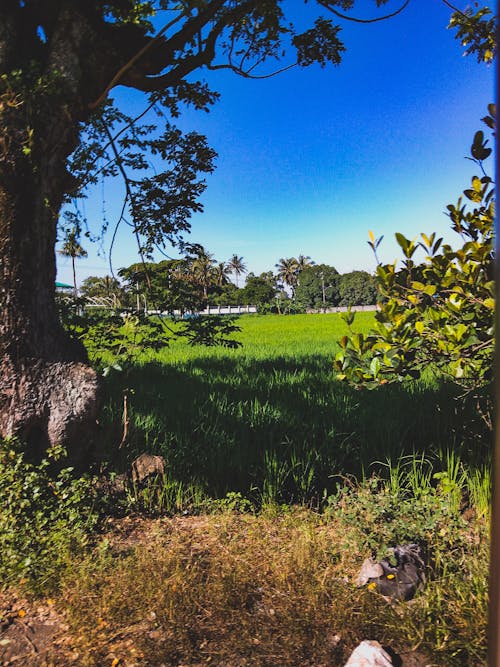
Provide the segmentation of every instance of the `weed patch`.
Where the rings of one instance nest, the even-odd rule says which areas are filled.
[[[85,477],[75,478],[71,468],[61,466],[64,452],[54,449],[36,466],[26,461],[15,442],[4,442],[0,447],[0,562],[0,579],[3,585],[21,584],[30,592],[48,594],[57,589],[60,576],[66,567],[70,567],[74,558],[82,554],[89,543],[89,537],[97,524],[96,496],[91,480]]]

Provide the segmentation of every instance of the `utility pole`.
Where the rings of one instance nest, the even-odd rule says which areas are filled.
[[[326,312],[326,299],[325,290],[324,277],[324,273],[323,270],[320,274],[322,287],[322,296],[323,308],[323,312]]]

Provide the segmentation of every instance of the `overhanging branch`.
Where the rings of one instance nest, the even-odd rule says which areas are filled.
[[[351,16],[344,14],[333,8],[328,0],[317,0],[318,4],[319,4],[339,18],[353,22],[367,24],[383,21],[394,17],[404,11],[409,4],[411,0],[406,0],[400,8],[393,12],[380,17],[376,17],[371,19],[363,19]]]

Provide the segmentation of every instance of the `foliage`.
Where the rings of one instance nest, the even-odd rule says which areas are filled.
[[[209,294],[208,301],[210,305],[231,306],[246,305],[246,301],[243,295],[244,293],[242,288],[238,288],[234,283],[230,282],[221,286],[217,286],[212,289]]]
[[[76,477],[72,468],[61,468],[65,455],[64,451],[54,448],[48,451],[46,457],[36,465],[27,461],[18,444],[12,441],[4,441],[0,446],[0,561],[0,577],[3,585],[24,583],[30,591],[49,593],[56,586],[63,571],[70,563],[70,559],[82,552],[89,542],[89,537],[98,520],[95,487],[90,477]]]
[[[353,271],[340,276],[338,288],[340,297],[339,306],[372,305],[376,303],[378,299],[377,285],[374,276],[365,271]]]
[[[143,355],[157,352],[168,346],[174,337],[183,337],[190,345],[217,346],[236,349],[240,344],[232,335],[240,330],[234,323],[234,318],[212,316],[203,318],[195,317],[181,322],[173,329],[171,321],[159,316],[150,316],[141,312],[121,312],[111,309],[79,309],[73,304],[62,304],[61,311],[63,323],[69,333],[83,342],[92,363],[106,374],[112,369],[121,370],[139,361]]]
[[[63,323],[67,331],[74,337],[79,339],[84,343],[91,362],[107,374],[111,368],[119,370],[133,363],[143,354],[149,351],[158,351],[169,344],[169,335],[159,319],[147,317],[142,312],[128,313],[121,313],[113,309],[98,308],[82,310],[71,304],[65,307],[61,314]]]
[[[358,534],[356,541],[362,544],[363,548],[378,558],[385,556],[389,548],[399,544],[415,542],[419,544],[427,558],[433,565],[435,575],[442,573],[442,567],[453,568],[453,563],[447,561],[445,553],[435,554],[436,539],[439,535],[439,548],[452,551],[467,522],[463,517],[464,501],[469,497],[470,486],[474,484],[471,472],[452,451],[438,453],[433,460],[423,455],[409,455],[380,466],[378,472],[359,485],[341,485],[337,494],[328,499],[329,512],[337,516],[341,515],[345,524],[351,526]],[[478,514],[483,515],[485,507],[480,506]],[[484,478],[491,484],[490,475]],[[491,499],[491,485],[488,492]]]
[[[490,63],[494,60],[496,53],[496,42],[495,38],[496,24],[496,19],[488,7],[480,7],[475,2],[476,11],[470,7],[466,8],[464,12],[457,11],[453,13],[448,28],[456,30],[456,38],[460,40],[465,49],[464,55],[476,55],[478,62],[483,62]]]
[[[182,235],[190,230],[190,219],[193,213],[204,210],[198,199],[207,186],[202,176],[213,171],[216,154],[207,144],[205,137],[195,132],[182,133],[163,113],[158,113],[154,122],[142,123],[117,109],[111,100],[101,108],[95,111],[89,122],[82,130],[82,142],[70,158],[70,167],[75,176],[78,186],[77,195],[87,197],[91,187],[104,178],[120,176],[124,182],[125,196],[121,214],[115,224],[113,233],[115,237],[119,226],[132,219],[131,225],[136,239],[141,260],[151,259],[155,249],[164,250],[169,244],[175,246],[182,243]],[[185,101],[198,107],[198,101],[192,101],[185,90],[178,94]],[[162,170],[151,175],[151,164],[161,164]],[[75,214],[81,216],[80,225],[88,227],[87,221],[77,210]],[[164,102],[167,108],[175,102],[166,95]],[[107,230],[108,222],[104,219],[101,234]],[[214,100],[207,93],[205,105]],[[100,235],[96,230],[96,239]]]
[[[434,234],[421,234],[421,240],[409,240],[399,233],[395,235],[404,255],[402,267],[398,271],[395,264],[377,266],[377,283],[382,297],[375,328],[367,334],[351,334],[340,339],[341,349],[334,358],[337,377],[361,384],[373,385],[410,377],[420,377],[428,368],[435,368],[468,390],[477,390],[491,381],[493,353],[493,317],[494,309],[493,246],[494,196],[492,180],[484,171],[483,163],[491,153],[483,132],[477,131],[471,149],[471,159],[480,170],[480,175],[472,178],[471,187],[466,189],[456,204],[447,207],[452,229],[460,238],[463,244],[455,249]],[[494,122],[495,108],[490,104],[489,113],[484,120],[490,128]],[[426,255],[424,262],[419,264],[412,258],[420,248]],[[347,322],[352,323],[355,315],[348,313]]]
[[[204,290],[199,278],[192,269],[193,259],[189,257],[177,260],[164,260],[158,263],[149,262],[132,264],[130,267],[122,268],[118,273],[121,278],[125,280],[125,287],[129,294],[129,305],[137,309],[147,308],[172,314],[177,310],[182,314],[186,312],[195,312],[202,309],[204,305]]]
[[[268,274],[262,274],[259,276],[248,274],[242,296],[244,303],[251,305],[261,306],[272,302],[276,294],[276,287],[273,280],[270,280]]]
[[[182,328],[176,331],[177,335],[186,338],[190,345],[203,345],[208,347],[221,346],[226,348],[233,349],[240,347],[241,343],[233,338],[233,334],[239,331],[239,327],[235,323],[235,319],[230,317],[212,315],[205,317],[195,317],[186,321],[182,322]]]
[[[337,306],[339,302],[339,276],[338,272],[334,267],[324,264],[306,267],[300,274],[298,285],[295,291],[295,301],[304,309],[312,308],[317,309],[333,306]]]

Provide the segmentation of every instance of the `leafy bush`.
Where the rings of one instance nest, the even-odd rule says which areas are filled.
[[[52,448],[38,465],[27,462],[15,442],[4,442],[0,446],[0,578],[4,585],[20,582],[26,584],[29,590],[46,593],[55,587],[61,574],[70,558],[84,549],[88,542],[90,533],[97,523],[96,498],[91,479],[87,477],[75,478],[72,468],[60,468],[60,461],[66,453],[62,450]]]
[[[480,170],[480,176],[473,176],[470,188],[465,189],[463,195],[473,208],[469,210],[462,196],[447,208],[453,231],[459,235],[461,244],[456,250],[435,235],[421,234],[421,241],[407,239],[401,234],[395,234],[404,256],[402,268],[398,271],[395,264],[377,265],[377,281],[381,296],[376,325],[367,335],[353,333],[340,339],[341,349],[336,356],[335,365],[338,379],[347,379],[357,384],[378,384],[411,377],[420,377],[430,366],[447,375],[468,391],[475,391],[489,383],[492,377],[494,292],[493,256],[494,193],[492,180],[485,172],[483,162],[492,154],[482,131],[477,131],[471,149],[471,159]],[[489,105],[489,115],[482,119],[488,127],[494,128],[495,106]],[[424,263],[415,263],[414,256],[418,249],[425,251]],[[372,234],[370,244],[376,253],[379,242]],[[348,314],[347,321],[351,325],[355,315]]]
[[[360,560],[373,554],[378,558],[389,556],[387,549],[398,544],[417,543],[422,547],[426,563],[427,583],[410,604],[399,605],[395,618],[385,620],[384,630],[394,636],[406,636],[408,642],[434,655],[433,664],[469,666],[484,664],[487,642],[486,638],[489,531],[488,511],[483,517],[484,506],[472,492],[478,485],[485,490],[485,500],[489,499],[491,491],[489,471],[469,471],[453,453],[444,454],[440,471],[435,473],[430,463],[423,458],[413,456],[388,465],[386,479],[376,475],[360,483],[353,481],[342,486],[336,495],[330,498],[327,513],[332,523],[340,526],[336,545],[342,554],[356,554]]]

